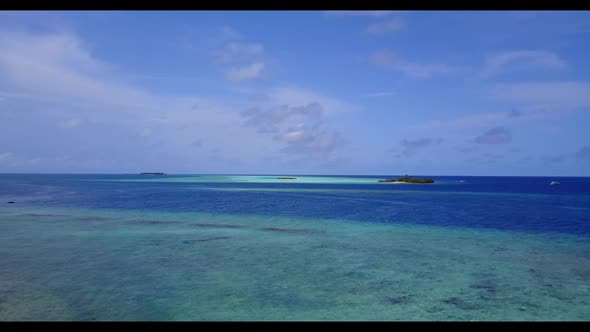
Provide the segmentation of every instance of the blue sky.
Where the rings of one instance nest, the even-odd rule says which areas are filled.
[[[557,175],[590,176],[590,16],[589,12],[453,11],[307,11],[99,12],[0,12],[0,172],[117,173],[160,171],[171,173],[377,174],[486,175]]]

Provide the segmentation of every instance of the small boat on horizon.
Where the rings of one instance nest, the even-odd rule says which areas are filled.
[[[553,181],[549,184],[552,186],[557,185],[561,184],[560,183],[556,181]]]

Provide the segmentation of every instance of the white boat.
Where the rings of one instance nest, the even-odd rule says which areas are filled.
[[[551,186],[555,185],[559,185],[560,183],[556,181],[552,181],[550,184]]]

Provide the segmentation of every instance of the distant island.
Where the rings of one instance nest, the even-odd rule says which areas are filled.
[[[420,184],[429,183],[434,183],[434,180],[432,179],[427,178],[423,179],[416,178],[412,178],[406,175],[397,179],[391,179],[379,180],[378,182],[402,183],[416,183]]]
[[[144,173],[140,173],[140,175],[165,175],[165,173],[159,172],[142,172]]]
[[[282,180],[294,180],[298,178],[293,177],[277,177],[277,179]]]

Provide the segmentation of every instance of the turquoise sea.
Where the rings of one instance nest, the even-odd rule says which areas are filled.
[[[590,321],[590,178],[432,176],[435,184],[409,184],[377,183],[379,179],[397,176],[304,176],[288,174],[257,176],[235,175],[98,175],[0,174],[0,320],[119,321],[123,320],[172,321],[372,320],[433,321],[507,320]],[[298,177],[294,180],[276,180],[280,176]],[[550,181],[560,181],[560,186],[549,186]]]

